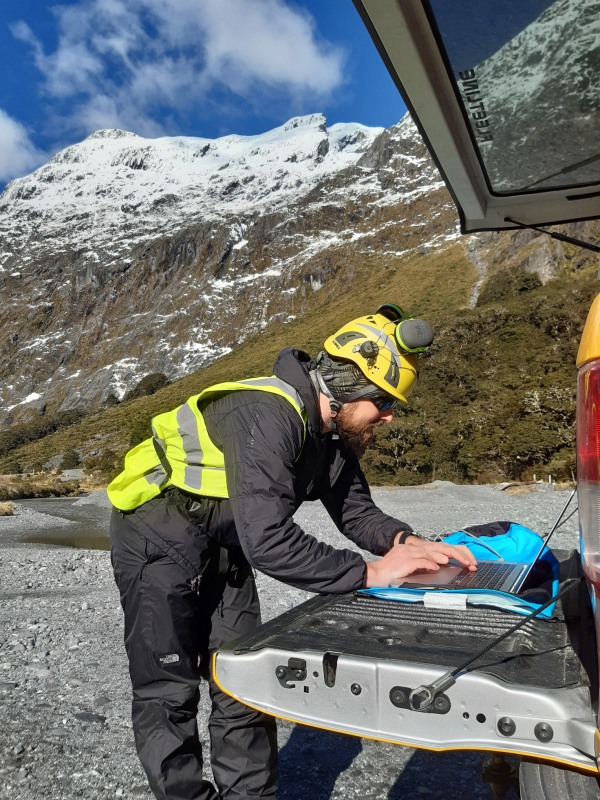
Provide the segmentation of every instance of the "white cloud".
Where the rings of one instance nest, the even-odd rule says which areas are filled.
[[[0,109],[0,183],[6,182],[30,172],[46,161],[48,156],[34,146],[27,131],[23,125],[8,115],[4,110]]]
[[[312,17],[282,0],[82,0],[76,4],[53,7],[58,26],[58,47],[48,54],[24,21],[12,26],[13,35],[31,45],[35,64],[45,77],[44,91],[51,97],[72,99],[72,116],[87,133],[100,127],[121,127],[154,137],[163,131],[162,117],[171,110],[185,109],[192,103],[210,103],[210,91],[224,88],[240,96],[256,108],[278,101],[315,102],[327,98],[342,81],[343,51],[319,39]]]
[[[203,3],[203,16],[208,34],[206,48],[208,70],[212,76],[240,92],[245,91],[254,79],[276,86],[284,86],[292,92],[307,92],[319,95],[328,94],[341,83],[341,53],[330,47],[319,46],[315,38],[314,26],[310,17],[288,7],[280,0],[220,0],[216,3],[209,0]]]

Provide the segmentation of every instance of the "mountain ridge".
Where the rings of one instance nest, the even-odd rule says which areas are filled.
[[[217,141],[172,139],[147,141],[133,134],[101,131],[60,153],[31,175],[10,183],[0,199],[0,291],[8,301],[0,313],[0,423],[2,428],[48,410],[97,409],[111,393],[119,398],[148,372],[162,372],[174,380],[218,358],[249,337],[307,311],[319,291],[337,291],[335,284],[353,280],[365,256],[384,243],[403,238],[403,251],[457,237],[453,208],[435,198],[446,191],[409,117],[389,131],[342,123],[326,129],[323,115],[308,115],[258,137],[226,137]],[[243,183],[251,158],[258,159],[264,174],[245,187]],[[191,163],[203,163],[202,181],[195,185],[188,175]],[[400,204],[409,213],[405,229],[396,212]],[[394,243],[388,257],[397,259],[400,249]],[[228,191],[234,176],[240,179],[236,191]],[[177,163],[181,181],[173,190]],[[15,309],[25,311],[16,326]],[[208,205],[192,209],[195,198]],[[156,160],[166,146],[169,157]]]

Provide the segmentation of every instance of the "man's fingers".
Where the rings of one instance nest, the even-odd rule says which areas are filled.
[[[425,567],[428,569],[437,569],[439,564],[443,564],[448,562],[448,556],[441,552],[420,547],[411,546],[411,563],[416,559],[423,559],[430,563],[432,567]],[[421,567],[415,567],[416,569]]]
[[[456,554],[452,556],[458,560],[466,566],[472,566],[476,567],[477,563],[475,558],[472,553],[467,546],[463,545],[458,545],[454,546],[450,545],[450,546]]]
[[[434,557],[437,563],[445,564],[450,559],[455,559],[474,572],[477,568],[477,560],[466,545],[452,545],[441,542],[433,542],[423,541],[419,544],[413,540],[406,545],[415,553],[413,554],[421,556],[425,553],[430,557]],[[439,557],[443,554],[444,558]]]
[[[437,564],[446,564],[453,555],[449,548],[444,548],[422,547],[411,545],[413,553],[413,557],[418,557],[430,559]],[[444,551],[449,550],[450,554]]]
[[[455,559],[471,570],[476,570],[477,561],[467,546],[463,545],[451,545],[441,542],[413,541],[406,544],[394,546],[378,563],[371,565],[368,577],[369,585],[389,585],[389,582],[413,574],[418,570],[434,572],[438,571],[441,565],[447,564],[450,559]],[[374,580],[380,581],[377,583],[370,582]]]
[[[434,572],[438,570],[439,566],[432,554],[425,549],[409,547],[408,545],[400,545],[391,549],[381,560],[367,563],[366,587],[381,586],[389,586],[391,581],[398,580],[421,570]],[[446,558],[442,553],[440,558]]]
[[[434,561],[429,558],[412,558],[411,563],[412,573],[418,569],[423,569],[431,571],[435,571],[439,570],[439,565]]]
[[[421,551],[413,554],[409,562],[411,570],[414,571],[418,569],[439,570],[439,563],[445,563],[449,560],[443,555],[440,557],[445,561],[439,561],[437,555],[425,550]]]

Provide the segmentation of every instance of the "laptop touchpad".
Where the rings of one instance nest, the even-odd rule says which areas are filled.
[[[418,585],[429,586],[446,586],[459,574],[466,569],[462,564],[449,564],[440,567],[438,571],[421,570],[421,569],[410,575],[391,582],[390,587],[396,587],[414,585],[414,588],[418,588]]]

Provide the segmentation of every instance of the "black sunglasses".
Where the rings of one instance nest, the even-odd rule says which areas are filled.
[[[385,398],[377,399],[370,398],[379,411],[392,410],[397,406],[399,400],[386,397]]]

